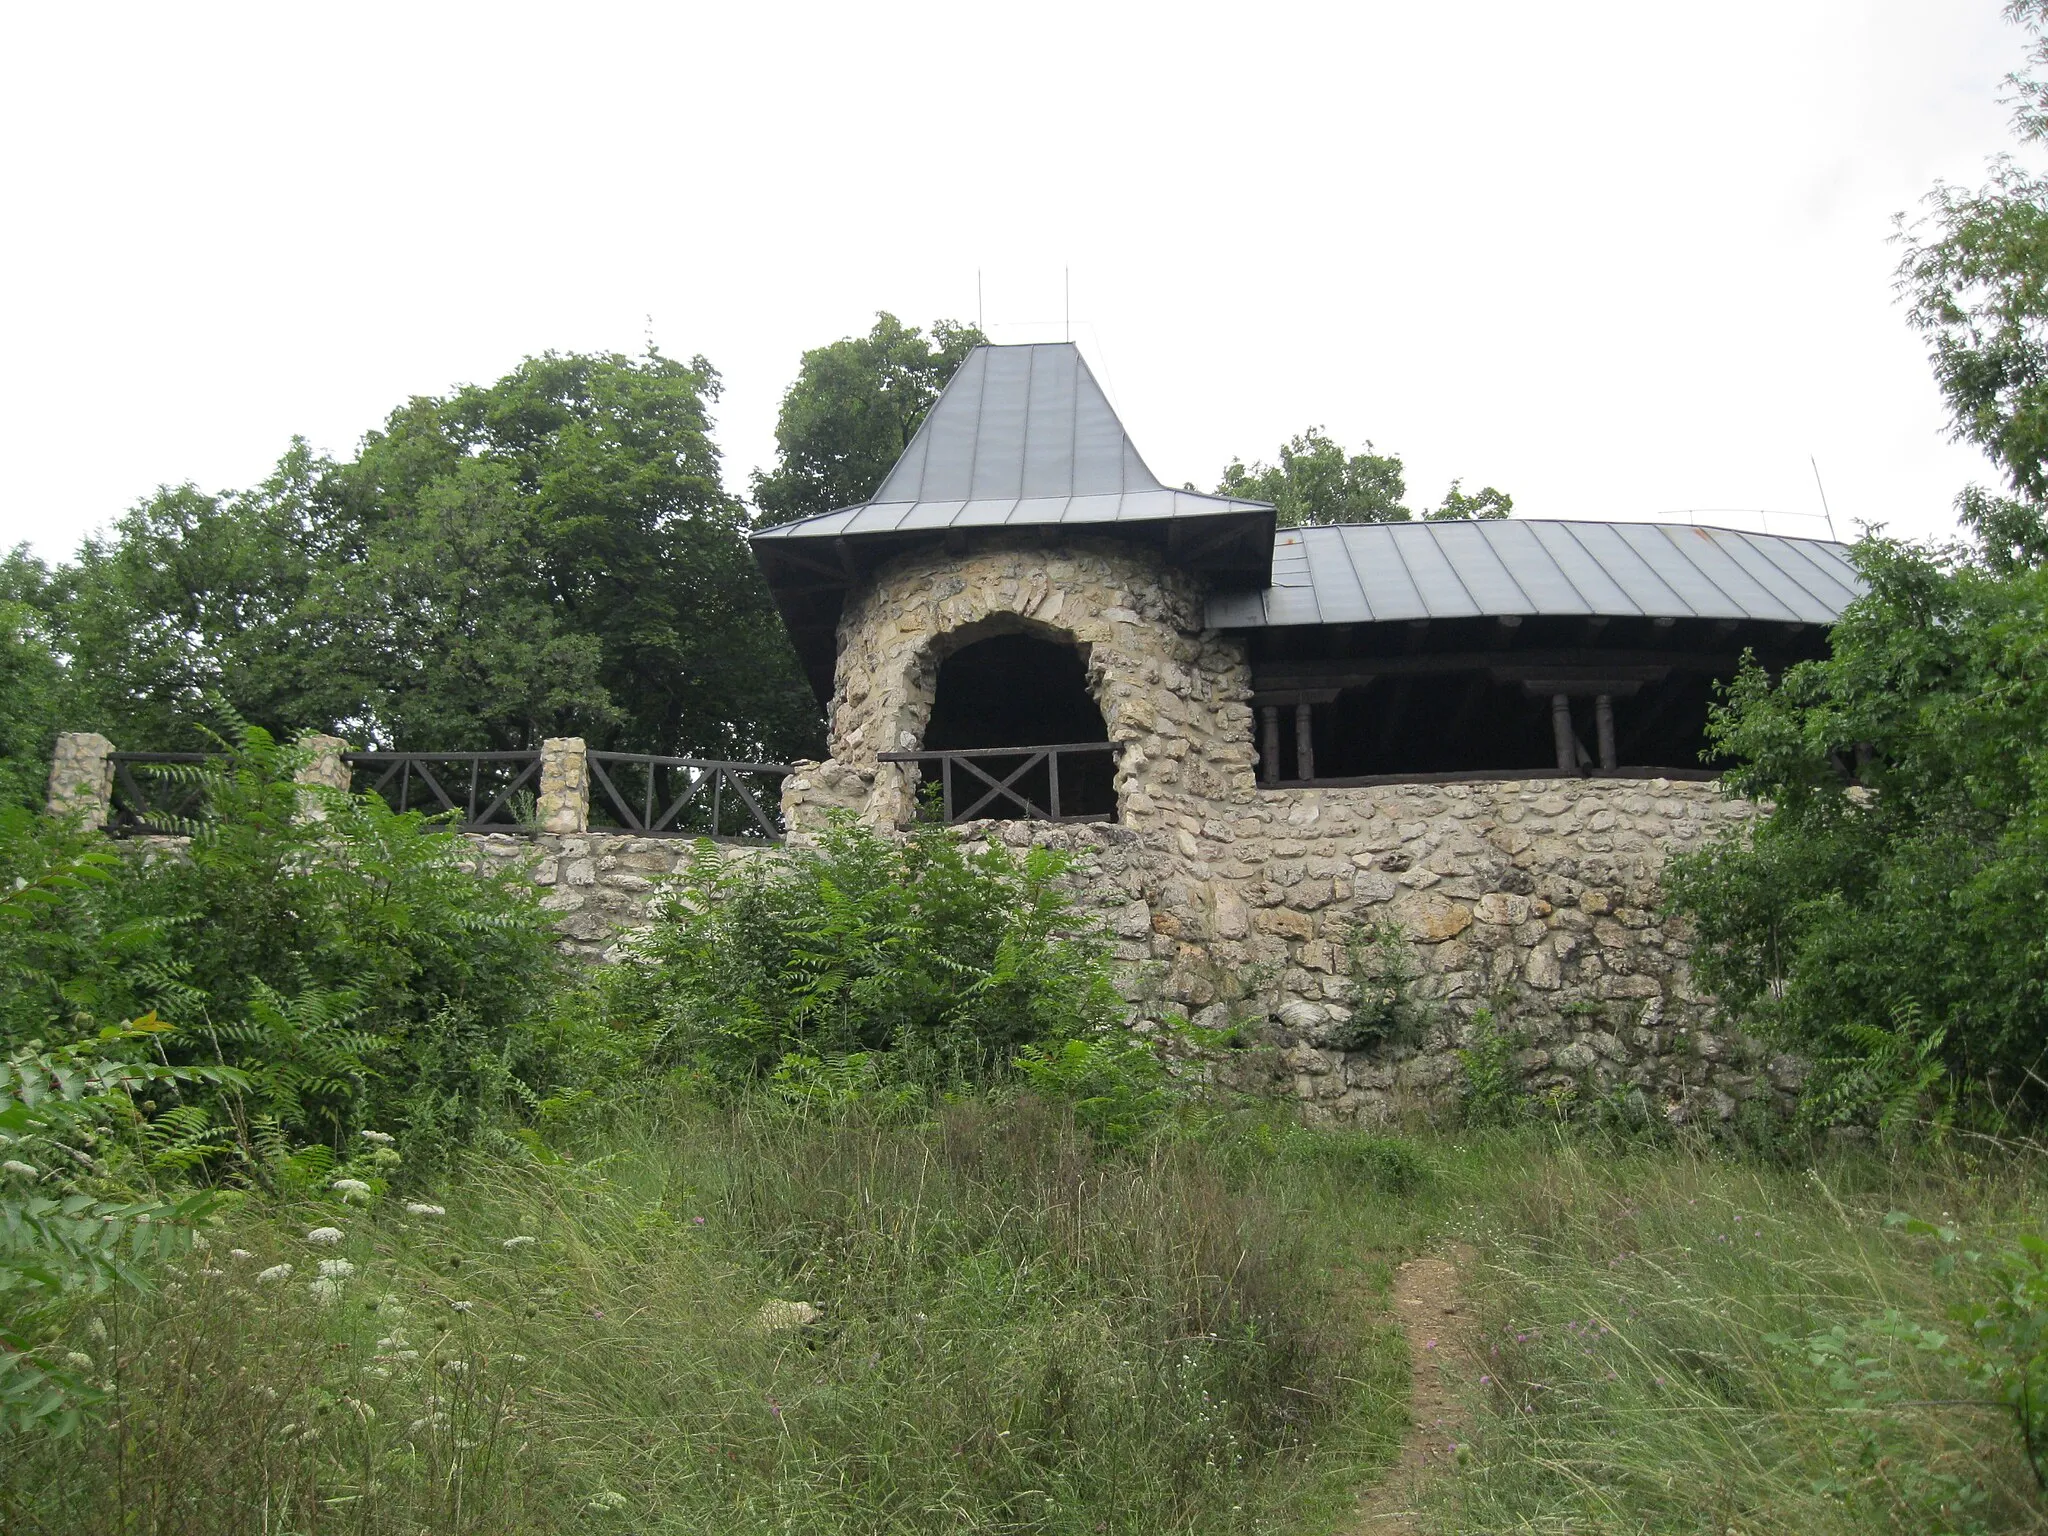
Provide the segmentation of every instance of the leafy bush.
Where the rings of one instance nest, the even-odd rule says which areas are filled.
[[[1352,1016],[1332,1045],[1341,1050],[1365,1050],[1383,1044],[1412,1043],[1420,1038],[1434,1014],[1431,1004],[1416,987],[1422,973],[1409,942],[1398,925],[1382,922],[1354,929],[1347,944],[1349,968],[1356,990]]]
[[[1752,665],[1736,679],[1710,725],[1715,748],[1734,761],[1726,786],[1769,805],[1749,829],[1667,866],[1671,900],[1699,926],[1698,976],[1746,1026],[1822,1064],[1810,1091],[1842,1112],[1882,1113],[1898,1094],[1853,1079],[1881,1044],[1868,1031],[1906,1018],[1915,1038],[1897,1057],[1908,1099],[1923,1067],[1927,1092],[1947,1077],[1976,1092],[1979,1106],[2033,1117],[2045,1106],[2035,1070],[2048,1017],[2048,949],[2039,942],[2039,899],[2048,879],[2048,570],[1986,548],[1921,550],[1872,536],[1853,551],[1870,588],[1834,628],[1829,658],[1796,666],[1775,682]]]
[[[188,771],[211,809],[184,847],[114,853],[95,837],[25,813],[0,811],[0,879],[40,892],[22,920],[0,931],[0,1046],[78,1038],[152,1012],[173,1027],[154,1042],[170,1065],[224,1064],[240,1069],[234,1083],[163,1091],[157,1144],[175,1164],[226,1155],[260,1178],[310,1144],[338,1163],[359,1150],[358,1130],[383,1126],[399,1133],[415,1169],[437,1161],[549,1069],[546,1015],[561,963],[533,889],[513,871],[479,875],[461,837],[390,809],[379,797],[310,792],[292,781],[295,754],[250,728],[222,761]]]
[[[1530,1096],[1523,1087],[1517,1056],[1526,1043],[1522,1033],[1502,1026],[1490,1010],[1480,1009],[1473,1017],[1470,1043],[1456,1052],[1460,1070],[1460,1115],[1465,1124],[1476,1126],[1506,1126],[1527,1119],[1532,1108]]]
[[[896,1080],[932,1084],[984,1082],[1006,1075],[1021,1050],[1036,1043],[1077,1039],[1117,1018],[1121,1006],[1107,976],[1105,942],[1079,924],[1059,883],[1063,856],[1034,847],[1020,859],[999,843],[969,854],[945,827],[920,827],[901,840],[883,838],[844,818],[831,824],[816,848],[791,848],[770,856],[728,853],[704,843],[620,968],[603,982],[602,1014],[651,1063],[686,1069],[707,1082],[732,1085],[767,1076],[792,1053],[827,1060],[868,1054]]]

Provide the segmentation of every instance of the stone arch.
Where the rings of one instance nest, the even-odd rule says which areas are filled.
[[[975,640],[1006,633],[1052,636],[1084,655],[1089,691],[1101,711],[1108,739],[1118,746],[1117,799],[1122,820],[1143,822],[1171,803],[1188,804],[1190,815],[1203,804],[1250,797],[1252,790],[1247,671],[1239,643],[1204,632],[1204,592],[1194,580],[1127,546],[1081,541],[1052,548],[1019,537],[1013,544],[953,556],[935,548],[906,555],[875,572],[849,600],[841,620],[830,734],[832,757],[795,786],[804,803],[855,807],[874,825],[907,820],[914,806],[914,780],[877,755],[923,747],[940,668],[948,657]]]

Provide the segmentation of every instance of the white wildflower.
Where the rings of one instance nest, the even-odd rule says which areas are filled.
[[[281,1282],[290,1278],[294,1272],[294,1266],[289,1263],[282,1263],[260,1271],[256,1278],[259,1283]]]
[[[505,1240],[501,1243],[501,1247],[507,1250],[515,1250],[534,1244],[537,1240],[529,1235],[520,1235]]]
[[[346,1236],[341,1229],[329,1226],[320,1226],[307,1232],[306,1241],[320,1245],[333,1245],[342,1242]]]
[[[20,1176],[33,1178],[39,1176],[39,1171],[32,1165],[16,1159],[8,1159],[0,1163],[0,1169],[8,1173]]]
[[[206,1267],[199,1271],[201,1276],[207,1278],[220,1278],[225,1276],[226,1271],[212,1267]]]
[[[613,1490],[604,1490],[592,1496],[587,1503],[588,1508],[603,1511],[616,1511],[626,1508],[629,1502],[625,1495]]]
[[[405,1208],[407,1214],[425,1217],[442,1217],[447,1214],[444,1206],[413,1202],[407,1204]]]
[[[357,1268],[352,1262],[344,1259],[319,1260],[318,1271],[323,1279],[343,1280],[348,1279],[356,1274]]]
[[[460,1375],[467,1374],[469,1367],[466,1361],[450,1359],[442,1362],[440,1368],[445,1374],[454,1375]]]
[[[323,1278],[309,1282],[308,1289],[312,1296],[324,1305],[331,1305],[341,1298],[345,1289],[344,1283],[339,1279]]]
[[[450,1301],[451,1309],[457,1312],[466,1313],[473,1312],[474,1303],[466,1300]]]
[[[96,1342],[105,1343],[109,1336],[107,1328],[103,1320],[95,1315],[87,1325],[87,1332]]]
[[[374,1130],[364,1130],[359,1133],[362,1139],[379,1146],[391,1146],[396,1139],[388,1133]]]
[[[808,1302],[798,1301],[772,1300],[763,1304],[756,1314],[756,1327],[765,1334],[802,1328],[818,1320],[822,1314],[819,1308]]]
[[[69,1351],[65,1357],[65,1363],[70,1369],[81,1372],[90,1372],[94,1367],[94,1361],[90,1355],[80,1351]]]
[[[230,1257],[239,1261],[252,1260],[255,1256],[251,1251],[240,1248],[232,1248],[230,1252]]]
[[[507,1356],[506,1358],[513,1363],[521,1364],[528,1363],[528,1357],[522,1354],[515,1353]]]
[[[368,1198],[371,1194],[371,1188],[366,1182],[351,1178],[343,1178],[332,1181],[329,1186],[331,1190],[341,1193],[345,1199]]]

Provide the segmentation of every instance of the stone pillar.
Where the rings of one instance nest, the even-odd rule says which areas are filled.
[[[1576,775],[1578,771],[1576,740],[1574,736],[1568,695],[1556,692],[1550,700],[1557,767],[1562,774]]]
[[[1598,756],[1601,769],[1611,771],[1618,767],[1612,695],[1603,693],[1596,697],[1596,719]]]
[[[587,748],[583,738],[549,738],[543,741],[536,813],[541,830],[550,833],[579,833],[587,830],[589,813]]]
[[[1262,775],[1264,782],[1270,785],[1278,782],[1280,775],[1280,739],[1278,718],[1279,712],[1277,705],[1266,705],[1261,707],[1263,731],[1262,754]]]
[[[354,748],[341,738],[322,734],[309,734],[299,737],[295,745],[306,756],[294,774],[294,782],[310,789],[346,792],[351,788],[351,771],[341,756]],[[305,820],[324,820],[326,813],[319,794],[301,793],[298,797],[298,813]]]
[[[114,771],[111,756],[115,749],[112,742],[98,733],[67,733],[57,735],[48,783],[47,809],[52,816],[78,819],[85,828],[97,829],[105,827],[110,813]]]
[[[1295,715],[1297,758],[1297,777],[1305,781],[1315,778],[1312,733],[1312,705],[1305,702],[1295,704]]]

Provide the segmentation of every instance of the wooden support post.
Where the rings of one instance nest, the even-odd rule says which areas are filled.
[[[1551,696],[1551,709],[1557,768],[1563,774],[1574,775],[1578,772],[1577,751],[1571,716],[1569,696],[1561,692]]]
[[[1603,693],[1596,696],[1596,719],[1599,765],[1603,771],[1612,771],[1618,767],[1612,694]]]
[[[1312,705],[1303,701],[1295,706],[1296,743],[1297,747],[1297,777],[1302,780],[1310,780],[1315,777],[1312,735]]]
[[[1262,777],[1267,784],[1278,783],[1280,766],[1280,741],[1278,719],[1279,709],[1274,705],[1264,705],[1261,710],[1263,730],[1262,755]]]

